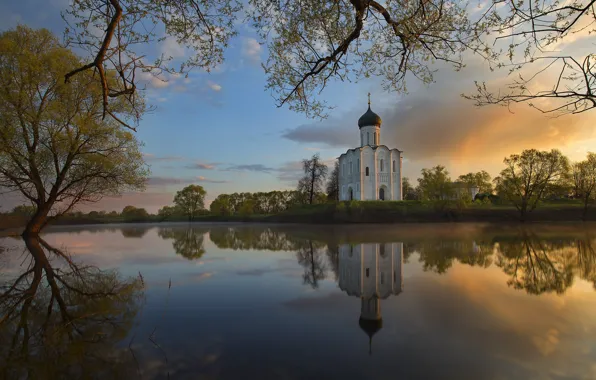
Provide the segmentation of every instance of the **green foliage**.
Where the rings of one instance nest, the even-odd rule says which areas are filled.
[[[510,202],[519,210],[521,219],[524,220],[526,213],[535,209],[548,193],[549,187],[556,186],[566,179],[569,172],[569,160],[557,150],[541,151],[532,149],[523,151],[520,155],[514,154],[504,159],[506,167],[495,180],[497,193]]]
[[[29,217],[33,216],[36,210],[36,207],[31,205],[20,205],[15,207],[14,207],[11,213],[11,214]]]
[[[174,202],[178,210],[179,210],[185,215],[186,215],[189,221],[193,220],[196,216],[200,214],[200,211],[204,209],[204,199],[206,192],[202,186],[196,185],[190,185],[177,192],[174,198]]]
[[[133,206],[129,205],[129,206],[124,207],[121,214],[124,220],[128,222],[138,222],[147,220],[149,216],[148,212],[143,208],[137,208]]]
[[[49,214],[51,219],[68,212],[79,203],[95,202],[106,196],[118,196],[124,191],[143,190],[148,172],[139,149],[141,145],[129,131],[113,119],[102,119],[102,88],[95,80],[91,71],[81,73],[68,84],[64,84],[64,74],[81,65],[81,61],[70,51],[62,46],[50,32],[44,29],[34,30],[19,25],[15,30],[4,31],[0,36],[0,187],[20,192],[22,196],[38,207],[27,228],[28,232],[37,234],[46,223]],[[130,115],[133,111],[125,100],[109,98],[110,107],[122,115]],[[114,80],[116,74],[108,71],[107,76],[109,81]],[[144,111],[137,108],[139,115]]]
[[[421,173],[422,177],[418,179],[420,193],[422,197],[422,200],[433,201],[441,201],[446,199],[450,199],[454,191],[452,185],[449,175],[444,166],[438,165],[430,169],[422,169]]]
[[[233,215],[241,215],[245,203],[249,204],[245,210],[252,210],[250,214],[264,215],[267,214],[277,214],[303,203],[304,199],[301,194],[296,191],[274,191],[270,192],[221,194],[210,204],[210,211],[212,215],[226,216]],[[321,203],[326,202],[326,197],[322,194],[318,194],[314,202]]]
[[[459,176],[457,181],[465,184],[470,187],[478,187],[480,193],[492,193],[493,191],[492,179],[489,173],[484,170],[476,173],[470,173]]]
[[[326,187],[327,197],[330,201],[339,202],[339,195],[340,191],[339,186],[339,173],[340,169],[338,160],[336,160],[328,182]]]
[[[409,178],[403,176],[402,181],[402,187],[403,199],[406,200],[419,200],[419,195],[418,193],[410,183]]]

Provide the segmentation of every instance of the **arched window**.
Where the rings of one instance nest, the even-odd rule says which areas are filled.
[[[367,132],[367,145],[370,145],[370,134],[371,133]]]
[[[369,268],[366,268],[366,277],[369,277]]]
[[[393,160],[392,165],[393,165],[392,170],[394,173],[396,170],[396,162],[397,161]]]
[[[384,169],[384,162],[382,158],[380,161],[380,171],[383,171]]]
[[[380,244],[379,251],[381,256],[384,257],[385,255],[385,244]]]
[[[369,167],[366,167],[365,171],[365,175],[368,176],[369,176]]]

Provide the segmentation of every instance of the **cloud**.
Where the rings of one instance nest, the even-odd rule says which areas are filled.
[[[151,162],[162,161],[168,162],[173,161],[179,161],[184,160],[184,157],[180,156],[157,156],[153,154],[149,153],[143,153],[143,158],[147,161]]]
[[[196,182],[196,179],[192,178],[188,178],[166,177],[162,177],[156,176],[158,177],[149,177],[147,181],[147,186],[157,186],[176,185],[180,184],[184,185],[188,184],[192,184]]]
[[[213,91],[217,92],[221,91],[222,87],[222,86],[216,83],[209,81],[208,80],[208,85]]]
[[[175,58],[179,58],[184,57],[185,53],[184,47],[177,43],[176,39],[172,36],[168,36],[160,43],[160,51],[166,58],[170,57]]]
[[[391,106],[373,105],[372,109],[382,117],[381,142],[390,147],[394,147],[404,151],[404,173],[416,176],[421,168],[439,164],[446,165],[454,175],[473,170],[487,170],[495,175],[501,170],[503,157],[529,148],[546,149],[559,148],[564,152],[572,150],[577,143],[595,137],[592,131],[596,113],[591,113],[553,118],[523,104],[518,105],[510,110],[505,107],[494,106],[477,108],[468,100],[461,98],[460,94],[473,92],[473,78],[487,78],[479,64],[459,72],[444,70],[438,72],[435,79],[437,83],[405,95]],[[349,112],[340,117],[313,124],[305,124],[283,132],[282,137],[296,142],[308,144],[319,143],[336,148],[349,148],[358,146],[359,139],[357,122],[358,118],[366,109],[364,104],[359,113]],[[505,81],[498,82],[493,79],[495,89]]]
[[[246,164],[242,165],[233,165],[223,170],[228,171],[248,171],[266,173],[270,173],[276,171],[276,169],[271,167],[268,167],[262,164]]]
[[[242,56],[249,60],[252,64],[258,64],[262,61],[260,55],[262,50],[261,46],[256,39],[252,38],[244,38],[242,46]]]
[[[220,164],[212,162],[208,163],[201,162],[197,162],[185,166],[186,168],[190,169],[209,170],[213,170]]]
[[[228,183],[231,181],[223,180],[219,180],[209,179],[203,176],[200,176],[196,178],[198,182],[211,183],[217,184],[218,183]]]

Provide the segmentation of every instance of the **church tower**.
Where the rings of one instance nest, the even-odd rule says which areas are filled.
[[[358,125],[360,130],[361,142],[360,147],[369,146],[376,146],[381,145],[380,140],[380,129],[382,121],[381,117],[375,113],[371,110],[370,93],[368,93],[368,110],[360,117],[358,121]]]

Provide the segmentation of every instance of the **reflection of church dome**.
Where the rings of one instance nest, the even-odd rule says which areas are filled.
[[[372,338],[377,332],[381,330],[383,326],[383,322],[382,319],[374,320],[369,320],[361,318],[359,320],[359,325],[362,330],[372,339]]]

